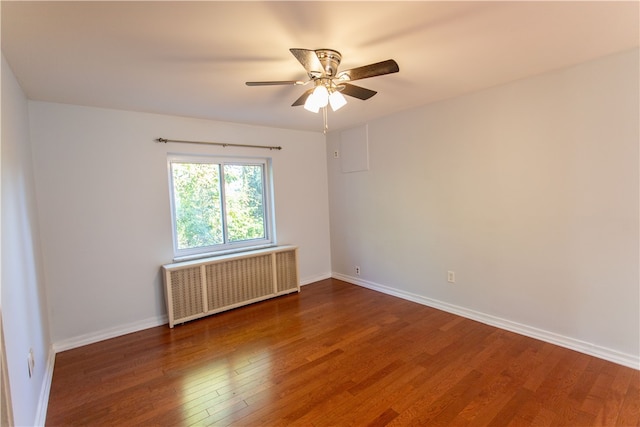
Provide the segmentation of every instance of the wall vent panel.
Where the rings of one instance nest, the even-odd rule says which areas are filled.
[[[281,246],[267,249],[164,265],[162,269],[165,282],[165,292],[170,328],[177,324],[280,295],[299,291],[299,285],[297,255],[297,246]]]

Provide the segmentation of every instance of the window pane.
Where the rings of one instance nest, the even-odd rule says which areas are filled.
[[[233,242],[245,240],[266,238],[265,229],[265,220],[263,186],[263,165],[224,165],[225,195],[227,219],[228,241]]]
[[[179,163],[173,162],[172,167],[177,245],[178,249],[187,249],[214,245],[223,243],[223,234],[220,189],[220,172],[219,165],[207,163]]]

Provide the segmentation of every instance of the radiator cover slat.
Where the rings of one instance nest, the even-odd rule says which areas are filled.
[[[204,313],[204,308],[202,296],[202,284],[201,269],[198,267],[193,267],[171,271],[170,274],[172,286],[172,305],[174,316],[181,318],[190,316],[195,314]]]
[[[168,264],[162,267],[165,285],[165,294],[170,328],[177,324],[280,295],[300,291],[297,256],[297,246],[281,246],[272,248],[198,260]]]

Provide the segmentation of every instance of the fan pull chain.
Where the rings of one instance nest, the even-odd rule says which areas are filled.
[[[324,134],[326,135],[328,130],[328,122],[327,107],[324,107],[322,108],[323,112],[323,120],[324,124],[323,133]]]

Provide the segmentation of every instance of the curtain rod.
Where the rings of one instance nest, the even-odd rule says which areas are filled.
[[[198,141],[178,140],[166,139],[162,138],[158,138],[153,141],[160,143],[174,142],[179,143],[207,144],[208,145],[216,145],[224,147],[239,147],[256,148],[260,148],[272,150],[280,150],[283,148],[280,146],[272,146],[254,145],[242,144],[224,143],[214,142]]]

